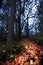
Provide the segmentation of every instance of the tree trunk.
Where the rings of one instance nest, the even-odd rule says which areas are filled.
[[[19,41],[21,38],[21,0],[19,1],[20,3],[20,13],[18,19],[18,35],[19,39],[18,37]]]
[[[26,37],[28,38],[29,37],[29,33],[28,24],[28,14],[27,17],[27,21],[26,32]]]
[[[15,18],[14,14],[16,9],[15,8],[16,2],[13,2],[13,0],[9,0],[11,10],[10,8],[9,11],[9,16],[8,29],[8,33],[7,42],[7,46],[11,45],[10,46],[13,44],[13,40],[14,30],[14,18],[15,20],[14,16]]]

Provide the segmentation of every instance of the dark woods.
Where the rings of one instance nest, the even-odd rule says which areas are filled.
[[[33,40],[36,40],[38,39],[39,42],[40,38],[42,42],[43,38],[43,2],[38,0],[33,1],[35,0],[0,0],[0,40],[3,39],[1,40],[6,40],[4,41],[8,44],[6,45],[10,45],[15,42],[13,41],[16,40],[20,40],[25,37],[25,38],[29,38]],[[38,41],[36,41],[36,42],[37,42]],[[42,44],[42,43],[41,42],[41,44]]]
[[[0,0],[0,8],[2,8],[2,0]]]
[[[20,59],[18,61],[19,56],[21,59],[24,59],[20,61],[22,64],[21,65],[25,65],[26,64],[27,65],[28,64],[33,65],[33,63],[36,61],[36,64],[34,64],[35,65],[39,65],[38,61],[39,62],[40,61],[40,63],[42,63],[43,62],[43,47],[42,49],[43,45],[43,1],[41,0],[0,0],[0,61],[1,61],[0,65],[6,65],[7,62],[7,65],[10,63],[13,63],[10,65],[14,64],[12,65],[16,65],[15,64],[16,61],[17,65],[19,65],[21,64],[19,63],[18,63]],[[16,59],[16,60],[13,59],[17,58]],[[41,59],[41,62],[40,60],[38,59]],[[22,62],[23,60],[23,63]],[[25,61],[27,62],[24,62]],[[43,64],[41,64],[42,65],[43,65]]]

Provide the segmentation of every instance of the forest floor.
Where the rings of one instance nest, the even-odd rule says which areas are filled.
[[[23,39],[20,41],[24,43],[23,44],[25,47],[25,51],[19,53],[16,57],[16,58],[11,61],[6,60],[8,61],[2,61],[1,60],[0,65],[43,65],[42,61],[43,63],[43,48],[36,44],[36,43],[28,41],[28,39]],[[13,57],[13,55],[10,56]],[[4,50],[4,52],[5,52],[5,51]]]

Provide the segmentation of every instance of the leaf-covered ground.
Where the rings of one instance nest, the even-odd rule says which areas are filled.
[[[24,51],[19,53],[16,57],[14,57],[16,58],[11,61],[6,60],[8,61],[2,61],[1,60],[0,65],[43,65],[42,63],[43,61],[43,48],[36,44],[37,43],[29,42],[28,39],[24,39],[21,41],[25,47],[25,50]],[[13,57],[13,55],[10,56]],[[4,52],[5,52],[5,51],[4,50]]]

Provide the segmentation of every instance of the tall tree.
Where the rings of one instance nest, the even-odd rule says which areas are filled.
[[[13,40],[14,28],[14,21],[15,17],[14,19],[15,15],[15,12],[16,8],[15,10],[16,4],[16,0],[8,0],[9,8],[9,17],[8,28],[8,32],[7,41],[7,45],[12,45],[13,44]]]
[[[18,19],[18,33],[19,39],[20,41],[21,35],[21,0],[19,0],[20,4],[19,16]]]
[[[39,26],[39,30],[40,34],[43,34],[43,1],[40,1],[40,5],[39,12],[39,21],[40,19]]]
[[[17,0],[17,8],[16,6],[17,10],[15,11],[19,12],[15,14],[17,14],[17,16],[16,20],[18,29],[17,28],[18,32],[18,35],[16,35],[20,38],[17,39],[20,40],[22,35],[21,30],[21,14],[25,13],[22,11],[23,6],[22,8],[21,1],[23,0]]]

